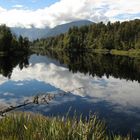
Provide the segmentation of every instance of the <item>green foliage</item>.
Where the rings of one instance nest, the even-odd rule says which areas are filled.
[[[140,47],[140,20],[136,19],[136,20],[129,21],[120,23],[121,22],[110,23],[109,21],[107,25],[106,25],[103,23],[102,22],[97,24],[89,25],[81,27],[76,27],[70,28],[68,32],[64,34],[59,35],[55,37],[51,37],[34,41],[34,46],[39,47],[44,47],[47,49],[61,49],[74,50],[93,49],[106,49],[110,50],[115,49],[120,50],[139,49]]]
[[[0,51],[2,52],[6,52],[8,53],[12,51],[13,52],[18,51],[16,50],[24,51],[26,50],[27,51],[29,47],[29,42],[28,38],[24,38],[21,36],[17,39],[15,35],[12,35],[11,30],[10,32],[10,28],[6,27],[6,25],[0,25]]]
[[[12,36],[10,29],[4,25],[1,25],[0,28],[0,51],[8,51],[11,46]]]
[[[130,140],[130,138],[123,138],[120,136],[113,136],[111,137],[107,136],[106,131],[105,123],[104,122],[99,120],[96,116],[92,116],[87,120],[82,118],[82,115],[79,120],[75,115],[73,118],[65,117],[47,117],[39,115],[40,114],[36,115],[29,113],[21,113],[17,114],[14,114],[4,118],[0,120],[0,139],[3,140],[113,140],[111,139],[118,140]]]

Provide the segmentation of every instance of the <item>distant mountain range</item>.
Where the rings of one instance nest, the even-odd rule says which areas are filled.
[[[18,36],[22,35],[23,37],[27,37],[31,40],[34,40],[38,38],[40,39],[41,38],[45,38],[47,37],[59,35],[59,34],[67,32],[69,29],[70,28],[74,26],[76,26],[81,27],[81,26],[93,24],[93,22],[86,20],[78,20],[80,21],[75,21],[68,23],[56,26],[57,27],[51,28],[47,27],[42,29],[36,28],[35,27],[29,28],[28,28],[12,27],[11,29],[12,33]]]
[[[79,20],[81,21],[76,21],[65,24],[59,25],[49,30],[47,34],[46,33],[46,37],[51,36],[55,36],[59,34],[67,32],[69,29],[70,28],[74,26],[76,26],[81,27],[81,26],[93,24],[93,22],[86,20]]]
[[[31,40],[34,40],[38,38],[41,38],[47,35],[47,34],[50,29],[49,27],[48,27],[41,29],[33,27],[31,28],[24,28],[16,27],[12,27],[11,29],[12,33],[16,35],[17,36],[23,35],[22,36],[24,37],[28,37],[30,41]]]

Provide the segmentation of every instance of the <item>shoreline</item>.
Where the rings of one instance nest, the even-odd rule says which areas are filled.
[[[104,54],[108,54],[122,56],[135,57],[136,57],[140,58],[140,49],[139,49],[135,50],[137,49],[132,49],[127,51],[123,50],[118,50],[112,49],[114,50],[100,49],[92,49],[91,52]]]
[[[61,51],[63,52],[64,51],[77,52],[75,51],[80,52],[85,52],[83,51],[91,53],[107,54],[115,55],[122,56],[134,57],[134,58],[138,57],[136,58],[140,58],[140,49],[132,49],[125,51],[127,50],[118,50],[114,49],[110,50],[106,49],[92,49],[78,50],[68,50],[58,49],[60,48],[56,49],[51,49],[37,48],[33,49],[35,48],[32,48],[31,51],[37,53],[37,52],[39,53],[41,51],[45,52],[46,51],[55,51],[53,52],[58,51],[62,52]]]

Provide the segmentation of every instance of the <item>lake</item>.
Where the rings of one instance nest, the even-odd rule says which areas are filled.
[[[109,129],[115,133],[124,134],[128,133],[132,133],[136,136],[140,137],[140,59],[121,56],[103,55],[99,54],[87,53],[79,52],[81,53],[48,52],[44,53],[38,54],[33,54],[29,56],[21,57],[14,57],[10,56],[6,57],[0,57],[0,109],[13,105],[17,105],[39,93],[53,93],[57,94],[61,92],[68,91],[73,91],[65,96],[59,96],[48,105],[47,104],[37,105],[32,105],[24,107],[17,110],[38,112],[46,115],[65,115],[69,111],[70,116],[75,115],[75,111],[79,116],[82,112],[83,116],[88,116],[90,112],[96,113],[100,118],[105,120],[107,124]],[[80,87],[84,87],[78,90],[73,90]]]

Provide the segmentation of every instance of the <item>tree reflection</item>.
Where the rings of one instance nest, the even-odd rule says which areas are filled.
[[[12,74],[13,68],[17,66],[18,65],[21,70],[25,67],[28,67],[29,64],[28,59],[29,57],[26,53],[26,55],[24,54],[23,56],[19,55],[13,56],[14,55],[10,56],[11,55],[5,56],[1,56],[0,59],[0,74],[1,74],[5,77],[6,77],[10,78]]]
[[[69,70],[73,72],[73,73],[80,72],[86,74],[92,75],[93,77],[96,76],[101,77],[105,75],[107,77],[112,76],[116,78],[124,79],[129,80],[135,80],[139,82],[140,82],[140,58],[132,58],[124,56],[115,56],[108,54],[105,55],[92,53],[86,52],[72,52],[74,53],[66,52],[59,52],[61,51],[56,52],[52,51],[54,52],[49,52],[43,53],[41,54],[47,55],[60,61],[60,63],[65,64],[68,66]]]

